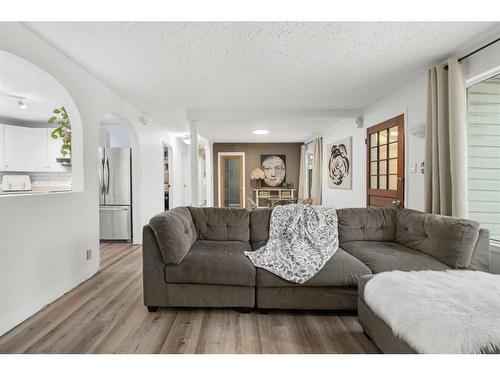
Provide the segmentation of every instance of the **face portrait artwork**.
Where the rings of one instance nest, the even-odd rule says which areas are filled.
[[[264,182],[267,186],[274,187],[280,186],[284,182],[285,178],[286,169],[284,155],[261,155],[262,165],[262,169],[265,175]]]
[[[337,143],[329,145],[328,173],[329,175],[329,187],[334,188],[351,189],[351,149],[350,138]]]

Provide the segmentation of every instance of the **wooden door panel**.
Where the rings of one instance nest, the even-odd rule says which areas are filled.
[[[367,181],[367,206],[392,207],[404,207],[404,116],[403,114],[396,117],[373,126],[367,129],[366,148],[367,154],[366,158],[367,171],[366,175]]]
[[[369,197],[370,201],[368,202],[368,206],[383,207],[391,208],[394,207],[393,201],[395,200],[394,198],[371,195]]]

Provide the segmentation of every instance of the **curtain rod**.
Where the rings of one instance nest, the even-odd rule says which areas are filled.
[[[463,61],[465,59],[475,54],[492,45],[500,41],[500,38],[498,38],[486,44],[462,57],[461,56],[458,60],[459,63]],[[446,65],[445,67],[446,71],[448,69],[448,65]]]

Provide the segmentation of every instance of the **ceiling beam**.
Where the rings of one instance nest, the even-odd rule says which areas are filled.
[[[314,109],[264,109],[260,110],[244,109],[217,110],[205,109],[186,109],[186,116],[189,121],[212,122],[223,122],[245,120],[256,120],[292,118],[356,118],[362,116],[362,109],[326,109],[322,110]]]

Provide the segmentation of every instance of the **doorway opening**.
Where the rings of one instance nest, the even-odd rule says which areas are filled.
[[[207,207],[207,147],[203,144],[198,145],[198,172],[199,170],[198,177],[198,201],[200,207]]]
[[[245,154],[242,152],[220,152],[218,155],[218,171],[219,207],[233,207],[245,208],[245,186],[244,182],[245,170]]]
[[[388,207],[403,208],[404,205],[404,115],[402,114],[396,117],[373,126],[367,129],[367,137],[366,141],[367,153],[367,206]]]
[[[107,115],[101,122],[99,130],[99,148],[98,153],[99,159],[99,233],[101,242],[118,241],[132,242],[133,235],[132,222],[132,149],[128,123],[113,115]]]
[[[170,209],[171,202],[171,198],[170,189],[171,188],[170,181],[171,176],[170,159],[172,156],[166,143],[163,143],[163,173],[164,207],[165,212]]]

